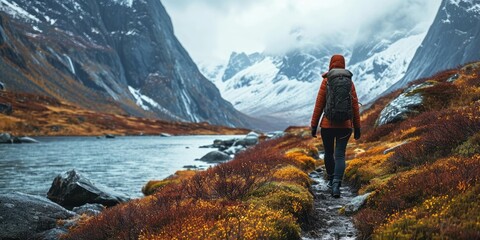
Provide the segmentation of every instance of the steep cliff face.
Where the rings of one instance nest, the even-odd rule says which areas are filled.
[[[247,126],[248,117],[235,110],[230,103],[221,98],[219,90],[199,72],[195,64],[176,38],[170,18],[159,0],[133,0],[127,1],[105,0],[32,1],[26,0],[0,0],[1,19],[0,26],[0,44],[2,80],[10,89],[45,94],[70,101],[92,109],[145,116],[155,116],[169,120],[198,122],[207,121],[211,123],[233,126]]]
[[[427,77],[443,69],[453,68],[465,63],[480,59],[480,0],[443,0],[435,19],[421,45],[417,50],[411,62],[403,79],[395,84],[389,91],[397,89],[405,85],[411,81],[420,78]]]

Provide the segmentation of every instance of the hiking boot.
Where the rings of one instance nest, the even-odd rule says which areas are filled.
[[[332,175],[328,175],[328,179],[327,177],[328,180],[327,185],[328,189],[332,189],[333,185],[333,176]]]
[[[341,180],[337,179],[334,179],[332,185],[333,185],[332,188],[332,196],[335,198],[339,198],[340,196],[340,192]]]

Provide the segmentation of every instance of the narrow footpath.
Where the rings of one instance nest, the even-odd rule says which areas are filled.
[[[317,182],[318,184],[312,186],[312,190],[314,195],[314,211],[313,222],[310,228],[303,232],[302,239],[307,240],[320,239],[324,240],[337,239],[345,240],[356,239],[357,232],[354,226],[352,217],[346,216],[339,213],[339,210],[348,203],[356,196],[350,187],[343,184],[341,188],[341,198],[332,198],[330,189],[327,186],[327,182],[323,177],[325,169],[320,167],[320,169],[309,174],[311,179]]]

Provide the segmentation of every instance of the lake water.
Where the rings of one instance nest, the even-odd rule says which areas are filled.
[[[97,139],[93,137],[47,137],[35,138],[41,142],[37,144],[0,144],[0,193],[6,193],[15,191],[46,196],[53,180],[57,175],[70,170],[75,169],[89,178],[92,182],[106,186],[131,197],[142,197],[141,188],[147,181],[155,179],[162,179],[181,169],[186,165],[208,166],[208,164],[195,160],[215,149],[207,148],[199,148],[199,146],[212,144],[214,139],[229,139],[242,136],[220,136],[186,136],[164,137],[153,136],[125,137],[119,137],[112,139]]]

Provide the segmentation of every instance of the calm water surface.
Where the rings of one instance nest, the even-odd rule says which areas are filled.
[[[177,170],[181,170],[186,165],[209,166],[196,160],[214,149],[200,148],[198,146],[212,144],[214,139],[228,139],[242,136],[179,136],[171,137],[143,136],[141,137],[118,137],[114,139],[97,139],[93,137],[46,137],[36,138],[42,143],[36,144],[0,144],[0,193],[4,193],[16,191],[33,194],[46,195],[54,178],[61,173],[74,169],[79,171],[90,179],[93,183],[104,185],[132,197],[142,197],[141,188],[146,182],[153,179],[162,179],[172,174]]]

